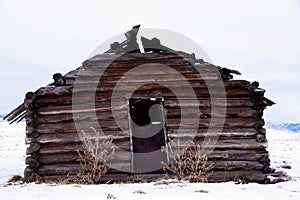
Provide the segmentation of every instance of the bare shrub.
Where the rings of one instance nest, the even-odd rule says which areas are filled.
[[[113,157],[115,150],[112,144],[112,138],[102,137],[101,138],[100,133],[93,128],[91,128],[95,134],[90,135],[83,131],[82,132],[81,139],[85,148],[83,155],[79,152],[80,157],[81,159],[80,163],[81,165],[82,171],[78,173],[78,177],[80,178],[79,182],[87,184],[92,184],[99,183],[101,177],[106,174],[108,170],[107,161]]]
[[[163,148],[162,151],[167,151],[170,158],[170,164],[163,163],[163,170],[169,174],[173,175],[180,180],[184,180],[192,182],[207,182],[209,177],[212,172],[213,164],[207,164],[208,156],[206,155],[201,155],[201,146],[198,144],[196,144],[192,141],[190,141],[191,145],[184,147],[180,147],[179,142],[176,144],[171,140],[169,143],[168,148]]]

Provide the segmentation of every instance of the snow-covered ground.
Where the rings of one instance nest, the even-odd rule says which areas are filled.
[[[264,185],[254,183],[246,184],[236,184],[232,182],[222,183],[200,183],[172,182],[168,184],[160,182],[141,184],[124,184],[102,185],[66,185],[44,184],[23,184],[7,185],[7,180],[14,175],[22,175],[25,166],[24,162],[26,145],[24,144],[25,132],[25,123],[10,125],[5,122],[0,122],[0,199],[10,200],[11,199],[33,200],[38,199],[68,199],[77,200],[75,199],[86,200],[93,199],[97,200],[106,199],[137,199],[141,200],[145,199],[149,200],[162,199],[220,199],[265,199],[300,199],[300,133],[289,133],[276,130],[268,130],[267,135],[269,146],[270,158],[272,163],[272,167],[285,171],[291,176],[293,180],[276,184]],[[291,165],[292,169],[285,169],[281,167]]]

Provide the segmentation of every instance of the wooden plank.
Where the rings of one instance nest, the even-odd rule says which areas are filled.
[[[207,136],[215,137],[219,137],[220,141],[221,139],[234,138],[243,138],[247,139],[252,138],[256,138],[257,132],[213,132],[207,133],[207,130],[196,133],[193,133],[194,130],[190,130],[190,132],[182,131],[181,130],[179,134],[177,131],[170,131],[169,129],[168,133],[168,137],[171,138],[183,138],[181,139],[188,138],[203,138]]]
[[[256,120],[252,118],[226,118],[223,124],[222,121],[223,120],[220,120],[214,124],[214,127],[243,127],[248,128],[255,127],[259,122]],[[204,127],[210,127],[210,125],[211,119],[199,119],[199,123],[197,124],[196,125],[194,121],[190,121],[190,118],[183,118],[179,119],[168,119],[166,120],[166,124],[167,128],[172,127],[170,128],[179,127],[184,128],[199,127],[197,126]]]
[[[51,133],[49,134],[43,134],[36,138],[36,141],[42,144],[47,143],[73,143],[80,142],[82,141],[80,137],[77,133]],[[116,143],[120,142],[129,141],[129,135],[126,135],[122,132],[120,132],[120,135],[114,136],[101,136],[96,138],[98,139],[101,140],[106,140],[110,138]],[[91,133],[91,136],[96,135],[93,133]],[[90,137],[92,139],[97,137]],[[85,133],[88,134],[89,136],[89,133]]]
[[[110,101],[106,101],[104,102],[86,103],[83,105],[79,105],[75,107],[76,109],[70,105],[51,105],[39,108],[36,112],[42,116],[38,117],[42,117],[45,115],[51,115],[62,114],[62,118],[64,118],[65,114],[78,113],[79,116],[82,112],[82,116],[83,114],[89,112],[96,112],[100,114],[105,114],[104,112],[108,113],[112,110],[111,103]],[[179,103],[174,102],[174,105],[168,103],[165,107],[167,111],[171,112],[174,110],[179,110],[180,108],[188,111],[192,109],[199,108],[201,112],[208,114],[210,110],[210,107],[206,107],[202,106],[198,107],[199,105],[193,103],[189,105],[188,101],[186,101],[181,104],[181,108]],[[232,113],[237,112],[241,114],[243,112],[256,112],[258,111],[250,108],[231,108],[231,107],[227,109],[227,110],[229,114],[234,114]],[[128,106],[126,101],[122,102],[119,101],[114,103],[118,105],[113,108],[118,111],[121,113],[125,113],[128,109],[127,106]],[[222,107],[216,107],[215,109],[222,111],[225,109]],[[81,109],[79,110],[75,110],[79,108]]]
[[[41,154],[38,160],[42,165],[61,164],[68,164],[77,163],[83,162],[81,157],[80,158],[79,152],[73,152],[75,153],[71,153],[53,154]],[[112,158],[108,161],[112,162],[116,162],[117,161],[122,162],[122,161],[126,162],[130,162],[131,160],[130,153],[125,153],[121,151],[116,151]],[[83,152],[80,152],[81,156],[85,156]]]
[[[58,107],[54,109],[52,110],[54,111],[39,111],[40,115],[39,116],[36,120],[38,124],[47,124],[58,123],[73,122],[76,120],[97,120],[101,121],[120,120],[127,120],[128,118],[128,110],[121,110],[114,116],[111,111],[100,111],[95,114],[97,114],[96,116],[90,115],[93,113],[87,114],[89,113],[76,113],[76,115],[73,115],[71,110],[69,114],[67,110],[59,109],[59,107]],[[44,114],[47,113],[47,115]]]
[[[120,73],[114,72],[114,74],[106,72],[101,77],[95,75],[97,74],[92,72],[85,77],[85,76],[76,79],[76,84],[93,84],[104,83],[115,84],[119,81],[131,83],[138,83],[157,82],[157,81],[161,82],[178,81],[182,81],[182,78],[187,81],[197,81],[201,84],[205,84],[203,78],[211,85],[219,79],[218,74],[214,73],[207,73],[209,72],[198,74],[189,72],[189,73],[185,72],[180,75],[174,72],[170,72],[158,71],[157,70],[150,73],[145,71],[140,73],[126,74],[126,77]],[[73,79],[67,79],[69,84],[75,84],[75,78]]]
[[[64,122],[66,123],[43,124],[38,125],[36,128],[31,127],[27,127],[26,134],[30,135],[32,131],[36,131],[41,134],[58,132],[63,133],[76,133],[77,131],[74,122]],[[200,128],[207,129],[210,125],[211,119],[200,119],[198,124],[193,122],[189,120],[191,118],[182,118],[182,122],[180,119],[167,119],[166,124],[167,129],[173,130],[179,127],[183,128],[181,129]],[[232,127],[241,128],[255,128],[259,125],[263,126],[264,124],[263,120],[258,121],[252,118],[226,118],[224,124],[220,122],[214,124],[214,127],[223,127],[228,128]],[[119,126],[113,121],[99,121],[102,131],[120,131],[120,129],[125,130],[129,130],[128,124],[128,120],[123,120],[119,122]],[[84,131],[90,131],[92,127],[95,123],[87,120],[76,121],[81,124],[80,128]]]
[[[213,164],[214,165],[213,170],[218,171],[227,171],[246,170],[262,170],[263,166],[263,165],[256,162],[248,161],[223,161],[213,162],[207,161],[207,165]],[[82,172],[82,168],[80,164],[74,164],[76,163],[72,164],[59,164],[47,165],[43,165],[37,170],[38,174],[43,175],[55,175],[74,174],[78,174],[81,170]],[[130,163],[126,162],[120,162],[118,168],[130,169]]]
[[[86,132],[90,131],[93,126],[95,123],[85,120],[87,121],[79,121],[77,122],[81,124],[80,130],[77,130],[74,123],[70,122],[71,123],[66,123],[46,124],[42,124],[37,127],[36,128],[35,130],[40,133],[42,134],[45,133],[61,132],[62,133],[73,133],[79,131],[86,131]],[[128,130],[128,122],[124,120],[120,122],[119,126],[113,121],[102,121],[101,120],[100,125],[103,131],[117,131],[121,129],[124,130]]]
[[[67,143],[69,144],[62,143],[58,143],[46,144],[40,146],[39,153],[42,154],[51,154],[72,153],[78,153],[76,152],[85,150],[82,143],[80,142],[76,143]],[[130,150],[130,143],[128,142],[121,142],[116,144],[117,147],[123,150],[128,151]]]
[[[73,109],[72,105],[60,106],[43,107],[39,109],[38,109],[37,113],[43,115],[51,115],[75,113],[79,114],[90,113],[96,112],[99,113],[110,111],[112,110],[110,103],[108,106],[106,103],[99,103],[95,109],[92,105],[94,104],[90,104],[86,103],[85,105],[80,105],[76,106],[76,108],[80,108],[80,110],[77,110]],[[114,107],[114,110],[120,111],[124,111],[127,110],[127,104],[123,105],[122,105]]]
[[[74,122],[68,122],[70,123],[64,122],[66,123],[46,124],[40,124],[34,129],[41,134],[46,133],[60,132],[69,133],[77,132]],[[210,125],[211,119],[200,119],[198,124],[196,124],[192,121],[188,120],[191,118],[182,118],[182,122],[180,119],[167,119],[166,124],[166,128],[177,128],[175,127],[188,128],[195,127],[208,128]],[[256,127],[256,125],[262,123],[252,118],[226,118],[224,124],[220,122],[213,125],[216,127],[242,127],[249,128]],[[114,121],[99,121],[101,127],[103,131],[115,130],[119,130],[120,128],[123,130],[128,130],[128,120],[121,120],[118,127]],[[84,131],[91,131],[90,127],[95,124],[87,120],[78,121],[81,125]],[[28,133],[34,130],[27,130]]]
[[[262,163],[260,160],[263,156],[268,156],[268,153],[260,152],[255,151],[257,150],[227,150],[221,151],[215,150],[208,155],[208,160],[211,161],[215,162],[224,161],[250,161]],[[79,163],[81,159],[79,152],[75,152],[71,153],[51,154],[40,154],[38,161],[39,162],[44,165],[52,164],[65,163]],[[129,162],[131,160],[130,153],[121,151],[116,151],[112,158],[109,160],[116,161],[127,161]],[[26,160],[30,161],[31,157],[29,157]],[[83,155],[83,152],[81,152],[80,151],[81,155]]]
[[[186,89],[191,86],[189,84],[187,88],[187,84],[180,82],[177,81],[173,82],[168,82],[168,86],[172,85],[172,88],[185,92],[185,96],[192,96],[195,94],[198,96],[208,96],[211,94],[221,94],[225,95],[223,91],[217,88],[223,88],[219,86],[217,87],[212,87],[212,91],[208,91],[205,86],[195,81],[190,82],[194,90],[193,93]],[[127,91],[133,91],[138,90],[136,91],[155,90],[165,90],[166,88],[165,86],[157,84],[150,84],[144,85],[138,88],[133,84],[124,83],[124,85],[120,85],[115,89],[114,85],[104,84],[98,85],[96,92],[110,92],[114,91],[123,93]],[[61,87],[42,87],[34,93],[38,96],[59,95],[67,95],[72,93],[73,86],[65,86]],[[246,88],[241,87],[239,88],[230,88],[226,90],[226,95],[232,97],[237,96],[248,96],[253,93]],[[90,89],[96,86],[93,84],[80,84],[76,86],[76,93],[95,93],[95,90]]]
[[[199,127],[196,131],[198,134],[205,135],[207,134],[208,130],[210,131],[209,133],[213,135],[220,136],[225,136],[232,137],[240,135],[247,136],[252,136],[258,133],[258,132],[255,128],[251,128],[233,127],[223,127],[222,130],[216,128],[210,127],[210,129],[206,128],[203,128]],[[196,130],[191,128],[181,129],[179,133],[179,131],[178,128],[168,128],[167,132],[169,136],[170,135],[179,135],[179,134],[183,136],[186,134],[188,135],[195,132],[195,131]]]
[[[176,81],[178,82],[168,82],[164,85],[153,83],[146,84],[139,87],[135,84],[127,84],[129,83],[120,84],[116,88],[113,84],[112,86],[106,85],[101,84],[96,88],[96,93],[100,92],[110,92],[114,91],[118,95],[126,94],[126,92],[139,91],[145,91],[158,90],[167,91],[170,89],[180,91],[180,93],[175,95],[182,97],[189,96],[202,96],[219,95],[224,95],[232,97],[241,96],[251,96],[252,92],[245,88],[237,88],[224,90],[222,86],[215,87],[211,87],[210,91],[205,87],[197,84],[197,82],[193,82],[189,84],[184,83]],[[94,94],[95,90],[91,90],[94,85],[88,84],[81,85],[76,85],[76,93],[82,93],[82,92]],[[44,95],[47,95],[47,92],[45,91]],[[191,85],[192,87],[194,89],[191,89]],[[166,94],[170,95],[169,93]]]
[[[25,108],[24,104],[19,105],[16,109],[15,109],[8,114],[2,119],[5,120],[9,121],[9,122],[13,120],[17,117],[23,114],[26,109]]]
[[[194,129],[182,129],[179,134],[177,130],[167,130],[167,134],[169,138],[203,138],[209,136],[219,137],[220,140],[226,139],[241,138],[247,139],[251,138],[256,139],[256,136],[259,132],[253,128],[240,128],[232,129],[234,128],[225,129],[224,127],[223,132],[215,132],[211,129],[209,134],[207,133],[208,129],[200,129],[196,130],[196,134]],[[44,133],[40,134],[35,138],[30,138],[29,144],[33,142],[46,143],[66,143],[79,142],[81,141],[77,132],[69,133],[58,132],[52,133]],[[106,140],[108,136],[115,140],[116,142],[119,141],[129,140],[129,131],[113,131],[105,132],[106,136],[102,138]]]
[[[218,140],[215,145],[214,143],[202,144],[204,139],[198,139],[196,138],[194,142],[203,146],[203,145],[208,148],[212,148],[216,150],[222,150],[226,149],[227,150],[231,149],[242,150],[259,150],[259,151],[263,150],[267,147],[267,143],[260,143],[255,141],[257,140],[253,139],[239,139],[241,140],[234,139]],[[72,142],[73,143],[54,143],[44,144],[39,147],[38,152],[42,154],[57,153],[68,153],[80,151],[83,151],[84,149],[81,142],[76,143]],[[119,148],[128,151],[130,151],[130,145],[129,141],[127,142],[123,142],[113,143]],[[186,146],[179,146],[179,148],[183,148],[182,149],[186,148]],[[30,154],[34,151],[32,151],[27,154]]]
[[[211,143],[205,144],[201,144],[204,142],[201,140],[195,140],[195,143],[203,146],[203,145],[208,148],[219,149],[258,149],[263,149],[267,148],[267,143],[258,143],[256,140],[252,139],[246,139],[238,140],[234,139],[232,140],[218,140],[216,144]]]
[[[64,175],[68,174],[72,175],[76,175],[83,170],[80,164],[54,164],[52,165],[42,165],[37,171],[38,174],[43,175]],[[130,162],[124,162],[124,161],[119,163],[118,169],[124,169],[124,171],[130,169]],[[115,170],[111,170],[111,173],[116,172]],[[117,163],[113,163],[116,165],[117,165]]]
[[[74,122],[74,120],[97,120],[101,121],[120,120],[126,120],[128,117],[128,113],[127,105],[119,108],[125,108],[122,110],[118,110],[116,115],[113,115],[111,111],[105,111],[104,106],[109,106],[104,104],[97,111],[88,109],[82,110],[81,109],[82,113],[76,110],[67,110],[72,108],[69,106],[54,106],[50,108],[48,107],[42,108],[37,111],[39,115],[35,121],[36,124],[48,124],[55,123]],[[189,106],[187,107],[181,107],[181,109],[177,108],[172,108],[166,109],[166,115],[168,119],[175,118],[188,117],[207,118],[211,118],[211,108],[195,107]],[[215,112],[214,117],[219,117],[238,118],[255,118],[261,116],[263,111],[261,109],[260,111],[245,107],[240,108],[226,108],[228,109],[220,108],[215,108]],[[201,111],[198,113],[194,113],[197,108]],[[91,115],[94,111],[98,115]],[[77,115],[73,115],[74,112]]]
[[[222,150],[224,151],[219,150],[215,150],[213,151],[208,155],[208,159],[211,160],[217,161],[221,160],[225,161],[229,160],[234,161],[234,160],[239,161],[258,161],[261,163],[263,162],[259,161],[265,156],[267,156],[269,155],[267,151],[262,151],[260,152],[256,150],[247,149],[245,150]]]
[[[165,98],[164,105],[167,108],[171,108],[190,107],[195,107],[199,105],[200,108],[211,107],[211,106],[222,107],[236,107],[234,108],[241,107],[250,107],[254,106],[254,104],[251,100],[250,98],[238,97],[237,98],[217,99],[216,100],[216,101],[211,102],[210,98],[204,98],[198,99],[198,103],[195,104],[194,100],[184,99],[184,100],[181,106],[181,103],[180,105],[178,100],[174,100],[173,98]]]
[[[190,107],[185,107],[181,106],[181,109],[177,108],[178,109],[166,109],[167,118],[169,119],[174,118],[188,117],[195,118],[193,117],[204,118],[211,118],[211,109],[210,107],[206,108],[193,107],[189,106]],[[219,108],[214,108],[214,117],[220,117],[235,118],[233,117],[240,118],[247,118],[251,117],[254,118],[258,116],[261,116],[263,111],[261,109],[260,111],[245,107],[239,108],[221,108],[217,107]],[[200,111],[199,113],[195,113],[195,109],[199,109]]]
[[[186,98],[183,99],[185,104],[180,106],[187,107],[194,107],[199,105],[201,107],[219,106],[222,107],[254,107],[254,102],[250,98],[240,97],[234,98],[220,99],[213,102],[214,104],[211,105],[211,101],[209,97],[205,98],[198,99],[198,103],[195,104],[194,100],[190,100]],[[37,108],[49,106],[72,105],[72,95],[62,95],[61,98],[57,98],[57,96],[41,96],[37,98],[34,102],[34,104]],[[94,100],[92,101],[90,97],[85,94],[77,95],[78,98],[73,100],[76,103],[80,103],[84,104],[86,103],[95,102],[96,104],[100,102],[107,103],[108,106],[111,101],[120,101],[122,102],[127,101],[125,97],[119,97],[112,99],[110,94],[104,93],[96,96]],[[176,98],[166,97],[164,102],[164,106],[168,108],[171,107],[180,108],[179,102]],[[148,94],[151,96],[151,93]]]

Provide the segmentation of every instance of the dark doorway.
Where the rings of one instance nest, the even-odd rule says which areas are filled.
[[[130,109],[131,127],[131,133],[133,157],[133,172],[136,173],[157,172],[161,172],[162,166],[162,162],[167,162],[166,152],[162,152],[161,149],[166,146],[165,125],[164,121],[163,108],[163,98],[132,98],[129,102]]]

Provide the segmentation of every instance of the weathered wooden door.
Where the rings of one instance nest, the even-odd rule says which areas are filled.
[[[162,171],[162,162],[167,162],[166,152],[161,150],[162,148],[166,146],[166,138],[164,117],[163,110],[163,98],[132,98],[129,102],[130,109],[131,133],[132,150],[133,154],[132,167],[132,171],[135,173],[160,172]]]

